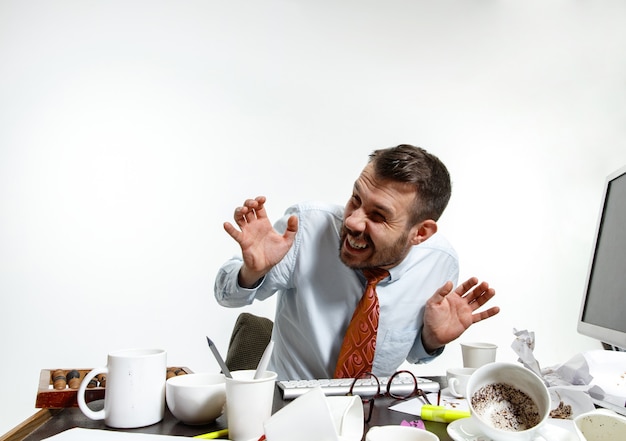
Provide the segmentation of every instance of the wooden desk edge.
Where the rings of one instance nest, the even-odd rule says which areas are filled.
[[[0,441],[20,441],[27,437],[32,432],[54,416],[55,415],[62,411],[62,409],[41,409],[23,422],[8,432],[0,437]]]

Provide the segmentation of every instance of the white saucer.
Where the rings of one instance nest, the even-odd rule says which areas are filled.
[[[452,423],[448,424],[447,429],[448,435],[455,441],[493,441],[483,434],[476,425],[473,417],[469,417],[453,421]],[[579,441],[578,435],[564,428],[559,424],[554,424],[549,421],[546,424],[545,434],[548,441]],[[543,439],[539,436],[538,440]]]

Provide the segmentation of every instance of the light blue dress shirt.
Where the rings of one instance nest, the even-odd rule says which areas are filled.
[[[279,379],[311,379],[332,378],[343,338],[355,308],[364,291],[365,279],[360,270],[354,270],[344,265],[339,258],[339,241],[344,207],[316,202],[307,202],[290,207],[283,218],[276,222],[275,229],[282,234],[286,228],[287,217],[294,214],[299,217],[299,226],[294,243],[287,255],[267,274],[256,288],[246,289],[238,285],[238,273],[242,263],[241,257],[234,257],[221,267],[215,281],[215,296],[219,304],[229,307],[239,307],[251,304],[255,300],[265,300],[274,294],[278,295],[273,331],[274,349],[269,369],[276,372]],[[377,285],[380,308],[379,325],[373,371],[376,375],[389,376],[406,360],[412,363],[426,363],[436,356],[427,354],[421,342],[421,331],[425,302],[447,281],[458,282],[458,258],[454,249],[439,232],[426,241],[412,248],[407,257],[398,265],[390,270],[390,276]]]

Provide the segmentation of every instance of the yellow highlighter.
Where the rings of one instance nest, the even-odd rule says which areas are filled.
[[[456,420],[470,417],[471,413],[468,411],[457,410],[445,408],[444,406],[427,405],[423,405],[421,411],[421,418],[424,420],[438,422],[449,423]]]
[[[224,430],[219,430],[217,431],[195,436],[192,438],[205,439],[215,439],[228,436],[228,429],[222,429]]]

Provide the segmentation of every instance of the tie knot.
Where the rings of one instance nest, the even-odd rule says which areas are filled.
[[[362,271],[367,280],[369,284],[373,284],[375,285],[389,275],[389,271],[381,268],[369,268]]]

